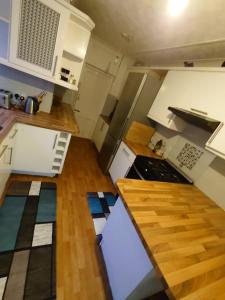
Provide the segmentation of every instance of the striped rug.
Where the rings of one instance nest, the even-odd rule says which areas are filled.
[[[56,244],[56,184],[52,183],[36,181],[28,182],[22,182],[16,181],[11,183],[7,191],[3,204],[0,208],[0,300],[6,300],[13,299],[18,300],[27,299],[31,300],[52,299],[56,299],[56,274],[55,266]]]

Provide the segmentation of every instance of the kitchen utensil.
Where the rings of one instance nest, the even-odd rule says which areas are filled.
[[[35,97],[28,96],[25,102],[24,111],[25,112],[29,114],[35,114],[39,109],[39,103],[37,98]]]

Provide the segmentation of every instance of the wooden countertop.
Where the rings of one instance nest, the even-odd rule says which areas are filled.
[[[164,280],[166,292],[171,299],[194,300],[225,299],[225,212],[193,185],[136,180],[122,179],[117,182],[120,194],[135,226],[152,261]]]
[[[10,130],[13,125],[17,122],[30,125],[41,127],[49,129],[62,131],[69,132],[74,135],[80,132],[72,110],[70,105],[62,103],[57,103],[52,106],[51,113],[39,112],[34,115],[27,114],[21,111],[17,110],[7,110],[0,108],[0,125],[4,128],[0,132],[0,143]]]
[[[144,145],[128,140],[125,138],[123,141],[131,150],[135,155],[141,155],[145,156],[160,159],[164,159],[160,156],[159,156],[152,151],[147,145]]]

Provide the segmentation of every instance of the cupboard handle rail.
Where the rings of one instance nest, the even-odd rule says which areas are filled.
[[[11,165],[12,161],[12,157],[13,149],[12,147],[8,149],[10,149],[10,156],[9,161],[9,165]]]
[[[208,113],[194,108],[191,108],[191,111],[205,115],[208,115]]]
[[[222,128],[224,124],[225,123],[221,122],[216,129],[210,138],[207,143],[208,145],[212,143],[212,142],[215,138],[218,133]]]
[[[0,159],[2,157],[8,147],[8,145],[3,146],[4,149],[2,150],[0,154]]]
[[[18,128],[17,130],[16,128],[14,134],[9,138],[13,139],[15,137],[18,132]]]
[[[126,149],[124,148],[123,147],[123,151],[126,156],[129,157],[130,155]]]
[[[55,59],[53,71],[53,76],[55,76],[57,63],[58,61],[58,56],[56,56]]]
[[[56,134],[55,137],[53,145],[53,151],[55,148],[58,134]]]

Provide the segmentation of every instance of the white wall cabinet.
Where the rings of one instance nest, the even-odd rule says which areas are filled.
[[[225,159],[225,128],[224,123],[221,123],[215,131],[207,142],[206,145],[206,149],[210,151],[224,159]]]
[[[54,77],[56,68],[57,60],[62,54],[62,43],[69,19],[69,11],[54,0],[44,1],[46,0],[12,0],[12,20],[11,27],[10,50],[10,61],[21,66],[32,70],[36,72],[47,76]]]
[[[92,139],[95,144],[96,147],[99,152],[100,152],[101,149],[105,138],[109,128],[109,124],[106,122],[102,116],[100,116],[97,122],[94,133]]]
[[[62,0],[0,0],[0,42],[1,46],[0,53],[0,63],[32,75],[73,90],[77,90],[80,76],[90,37],[91,31],[95,25],[89,17],[68,3]],[[70,75],[73,75],[71,82],[62,80],[61,77],[61,67],[70,70]]]
[[[192,111],[196,110],[197,113],[202,114],[214,119],[225,122],[224,111],[225,107],[224,103],[225,95],[225,72],[214,72],[192,71],[188,70],[186,71],[169,71],[166,76],[164,81],[148,114],[148,117],[154,120],[168,128],[180,131],[184,130],[185,124],[180,118],[175,116],[172,112],[168,110],[169,106],[177,107]]]
[[[109,169],[109,172],[113,182],[114,183],[119,179],[125,177],[132,165],[136,157],[136,156],[123,141],[122,141],[115,156],[111,165]]]
[[[12,170],[14,155],[15,137],[16,139],[17,129],[15,125],[12,128],[9,133],[2,142],[0,146],[0,197],[1,197],[8,179]]]

